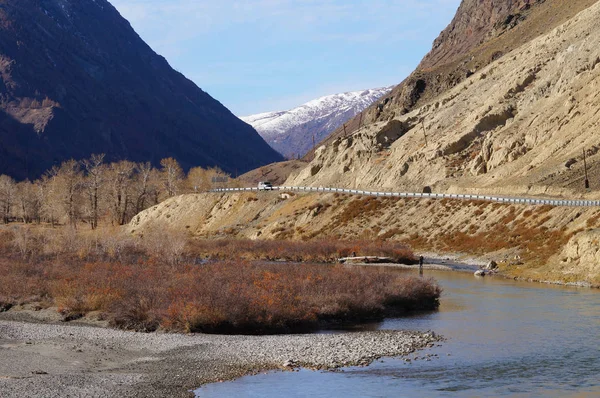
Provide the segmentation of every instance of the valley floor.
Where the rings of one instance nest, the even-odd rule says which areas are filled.
[[[432,333],[385,331],[338,334],[321,334],[270,336],[252,336],[192,335],[126,332],[104,328],[78,325],[42,324],[23,321],[0,320],[0,392],[3,397],[61,397],[65,396],[124,397],[183,397],[194,396],[190,391],[206,383],[216,382],[274,369],[291,369],[299,366],[318,369],[332,369],[340,366],[367,365],[381,356],[401,356],[432,345],[441,339]]]

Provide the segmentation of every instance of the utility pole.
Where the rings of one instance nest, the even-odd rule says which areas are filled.
[[[586,151],[584,147],[583,152],[584,164],[585,182],[585,189],[589,189],[590,187],[588,176],[587,168]]]
[[[343,126],[344,132],[344,138],[348,137],[347,136],[346,125],[344,122]]]
[[[363,114],[361,111],[359,121],[359,130],[362,126],[362,124]]]
[[[424,123],[424,119],[422,119],[421,122],[424,136],[425,144],[426,148],[428,145],[426,131]]]

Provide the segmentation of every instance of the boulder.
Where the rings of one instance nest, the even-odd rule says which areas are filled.
[[[487,165],[482,155],[480,154],[471,162],[470,169],[471,174],[475,176],[481,175],[486,173],[487,171]]]
[[[474,276],[481,277],[485,276],[486,274],[484,270],[477,270],[474,274]]]
[[[489,270],[493,270],[498,268],[498,266],[496,262],[492,260],[487,264],[485,269]]]

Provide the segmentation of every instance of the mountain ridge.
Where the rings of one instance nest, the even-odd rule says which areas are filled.
[[[163,57],[155,53],[135,32],[131,26],[107,0],[0,0],[0,155],[0,172],[19,178],[35,178],[51,166],[69,158],[82,159],[93,153],[106,153],[109,161],[125,159],[158,163],[162,157],[175,157],[186,170],[193,166],[218,166],[230,172],[242,172],[281,159],[252,128],[237,118],[225,107],[180,73],[174,70]]]
[[[317,143],[340,126],[348,119],[361,112],[378,99],[389,92],[394,86],[371,89],[354,91],[324,96],[309,101],[299,106],[286,111],[267,112],[243,117],[241,119],[253,126],[266,141],[275,149],[286,156],[298,155],[302,156],[313,147],[313,134]]]
[[[416,108],[434,100],[438,96],[450,90],[476,72],[507,53],[553,29],[572,18],[579,12],[595,4],[597,0],[572,0],[567,2],[559,0],[462,0],[455,16],[449,24],[434,41],[432,47],[414,71],[388,94],[363,112],[363,121],[365,125],[392,119],[396,116],[405,114]],[[343,135],[343,129],[338,129],[322,141],[324,145]],[[359,121],[356,117],[345,122],[352,130],[358,127]],[[311,151],[305,159],[311,159],[314,155]]]
[[[600,55],[589,38],[599,33],[590,21],[600,14],[600,4],[596,3],[555,28],[525,43],[477,71],[430,101],[415,107],[407,114],[397,113],[368,122],[350,138],[340,137],[317,149],[313,161],[304,170],[288,178],[287,185],[333,185],[345,187],[358,183],[364,188],[379,187],[419,190],[427,185],[442,192],[464,191],[494,193],[563,193],[576,194],[583,175],[582,153],[586,149],[589,173],[598,174],[600,147],[593,133],[597,120],[597,94],[593,88],[597,86]],[[592,189],[600,191],[600,186],[592,182]]]

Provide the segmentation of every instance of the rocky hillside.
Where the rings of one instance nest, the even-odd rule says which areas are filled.
[[[596,127],[600,122],[600,114],[596,111],[600,106],[600,52],[594,39],[600,35],[600,29],[595,22],[600,15],[600,4],[595,4],[554,29],[529,41],[470,74],[452,87],[426,101],[413,106],[408,113],[393,113],[377,118],[349,138],[340,137],[318,149],[315,158],[307,168],[287,179],[290,185],[358,186],[420,191],[425,186],[431,186],[436,191],[474,191],[504,193],[549,193],[579,195],[584,193],[583,150],[588,156],[593,190],[600,190],[600,184],[595,176],[600,177],[600,143],[596,135]],[[534,28],[526,18],[521,26]],[[550,6],[553,2],[548,1],[536,7]]]
[[[105,152],[110,160],[123,159],[158,162],[162,157],[176,157],[186,168],[195,165],[217,165],[230,172],[242,172],[281,159],[252,128],[234,116],[223,106],[182,75],[171,68],[167,61],[147,46],[107,0],[0,0],[0,172],[20,178],[37,176],[50,166],[65,159],[86,157],[93,153]]]
[[[366,125],[347,138],[336,134],[316,150],[314,160],[291,174],[284,185],[334,186],[419,191],[428,186],[435,192],[463,192],[577,197],[595,199],[600,197],[600,144],[596,132],[600,124],[600,50],[596,43],[600,33],[600,2],[582,0],[525,2],[464,0],[453,23],[444,31],[415,74],[367,111]],[[201,236],[241,236],[253,238],[310,239],[317,237],[391,239],[408,242],[419,252],[456,253],[499,261],[504,275],[547,281],[584,282],[600,287],[600,210],[593,208],[552,208],[548,206],[524,206],[441,200],[403,200],[347,197],[342,195],[303,194],[280,197],[273,193],[189,196],[178,197],[139,215],[131,224],[132,231],[141,232],[154,224],[165,223]],[[591,189],[584,189],[584,154],[585,152]],[[423,84],[410,86],[417,76],[423,76]],[[475,35],[473,40],[464,39],[465,33]],[[417,96],[406,95],[419,87]]]
[[[270,145],[286,157],[304,156],[313,146],[313,137],[318,143],[348,120],[357,115],[381,97],[390,91],[392,87],[380,88],[326,96],[313,100],[293,109],[286,111],[263,113],[240,118],[253,126]]]
[[[387,95],[364,112],[363,122],[367,124],[388,120],[407,113],[415,108],[429,102],[470,77],[474,73],[511,51],[550,31],[574,17],[577,13],[593,5],[598,0],[463,0],[453,20],[434,42],[432,50],[427,54],[414,72]],[[341,129],[337,129],[322,143],[329,143],[344,134]],[[357,128],[359,123],[358,117],[346,122],[351,129]],[[307,158],[312,158],[312,152]]]

